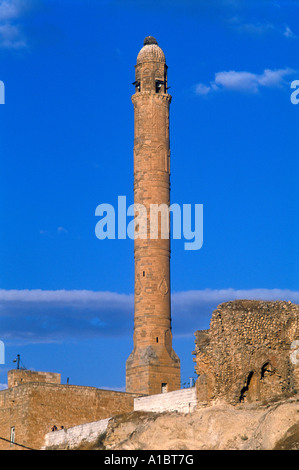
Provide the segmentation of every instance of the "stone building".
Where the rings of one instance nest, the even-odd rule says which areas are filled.
[[[237,300],[219,305],[212,315],[209,330],[196,331],[194,358],[196,372],[199,376],[196,383],[199,403],[210,402],[219,399],[234,403],[259,401],[281,396],[287,396],[299,392],[299,305],[281,301],[272,302],[248,300]]]
[[[31,448],[41,448],[45,434],[54,426],[67,428],[108,418],[134,409],[134,398],[141,396],[180,389],[180,361],[172,347],[170,299],[170,240],[161,236],[161,226],[157,223],[157,236],[154,240],[150,236],[151,227],[149,223],[144,236],[137,236],[134,245],[135,267],[135,306],[134,329],[134,349],[126,363],[126,393],[72,385],[61,385],[60,374],[30,371],[17,369],[8,372],[8,389],[0,391],[0,449],[18,449],[22,447],[9,443],[10,440]],[[170,156],[169,133],[169,108],[171,97],[167,92],[167,67],[164,54],[154,38],[147,37],[137,58],[135,92],[132,98],[135,114],[134,165],[134,204],[141,204],[148,210],[146,219],[149,222],[151,204],[164,205],[168,208],[170,204]],[[143,228],[136,225],[136,232],[144,235]]]
[[[150,208],[154,205],[170,208],[170,167],[169,112],[171,97],[168,93],[167,67],[164,53],[153,37],[147,37],[137,57],[135,91],[133,98],[135,122],[134,149],[134,203],[146,208],[146,217],[141,219],[137,209],[134,244],[135,284],[134,348],[126,363],[126,393],[89,387],[61,384],[60,374],[16,369],[8,372],[8,389],[0,391],[0,449],[39,448],[43,446],[45,436],[53,426],[68,428],[107,419],[113,416],[134,410],[134,399],[156,410],[166,405],[172,409],[193,410],[197,404],[210,403],[218,399],[232,403],[249,402],[294,394],[299,391],[299,306],[288,302],[267,302],[244,300],[233,301],[222,304],[213,312],[209,330],[197,331],[195,345],[195,369],[199,377],[196,383],[196,398],[193,390],[180,391],[180,361],[172,347],[170,284],[170,237],[162,236],[162,221],[153,227]],[[176,401],[171,402],[170,394],[161,398],[161,392],[174,392]],[[153,237],[153,228],[157,231]]]
[[[66,428],[103,419],[126,412],[134,411],[134,398],[140,395],[115,391],[98,389],[91,387],[61,384],[60,374],[55,373],[37,372],[26,370],[16,369],[8,372],[8,389],[0,391],[0,450],[20,450],[28,448],[39,449],[44,445],[44,437],[55,425],[59,431],[62,426]],[[8,441],[16,442],[14,444]]]
[[[180,361],[172,346],[170,291],[170,241],[169,233],[163,233],[163,222],[158,222],[158,213],[155,220],[150,209],[155,205],[167,210],[160,216],[169,222],[170,190],[170,154],[169,131],[169,108],[172,97],[168,94],[167,75],[167,67],[164,54],[154,37],[147,37],[137,57],[137,64],[135,68],[135,93],[132,98],[135,118],[134,153],[134,203],[146,209],[146,214],[142,216],[137,209],[138,224],[136,219],[134,247],[135,267],[135,304],[134,327],[134,348],[126,363],[126,388],[128,392],[136,392],[146,394],[157,394],[180,389]]]

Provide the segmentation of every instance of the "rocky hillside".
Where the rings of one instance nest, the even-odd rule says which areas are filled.
[[[201,408],[191,414],[165,413],[158,414],[152,413],[134,412],[118,416],[110,420],[107,432],[93,445],[93,449],[122,450],[279,450],[299,450],[299,395],[295,397],[272,403],[231,406],[222,404]]]

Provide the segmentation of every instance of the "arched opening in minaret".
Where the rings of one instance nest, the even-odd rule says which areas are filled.
[[[165,94],[165,81],[161,80],[156,80],[156,93],[162,93],[164,92]]]

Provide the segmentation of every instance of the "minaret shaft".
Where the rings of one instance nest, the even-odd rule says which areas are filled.
[[[180,388],[180,362],[172,347],[170,287],[170,238],[161,237],[162,222],[160,218],[154,219],[151,209],[154,205],[160,206],[162,217],[169,217],[164,211],[170,204],[170,155],[169,132],[169,106],[172,98],[167,92],[167,68],[163,52],[155,42],[148,42],[138,55],[136,69],[135,93],[133,97],[135,123],[134,130],[134,203],[142,205],[146,210],[146,224],[136,225],[134,248],[135,272],[134,350],[127,361],[127,391],[148,394],[160,393],[166,391],[176,390]],[[157,238],[153,239],[151,229],[155,229]],[[160,220],[158,225],[154,222]]]

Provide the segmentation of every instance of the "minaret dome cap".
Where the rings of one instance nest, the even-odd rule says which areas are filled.
[[[158,42],[155,38],[151,36],[147,36],[144,40],[144,45],[142,49],[140,51],[137,57],[137,64],[143,63],[146,62],[160,62],[164,63],[166,62],[164,53],[163,53],[162,49],[158,46]]]
[[[144,46],[147,45],[153,44],[158,45],[158,44],[157,40],[153,37],[151,36],[147,36],[144,40]]]

